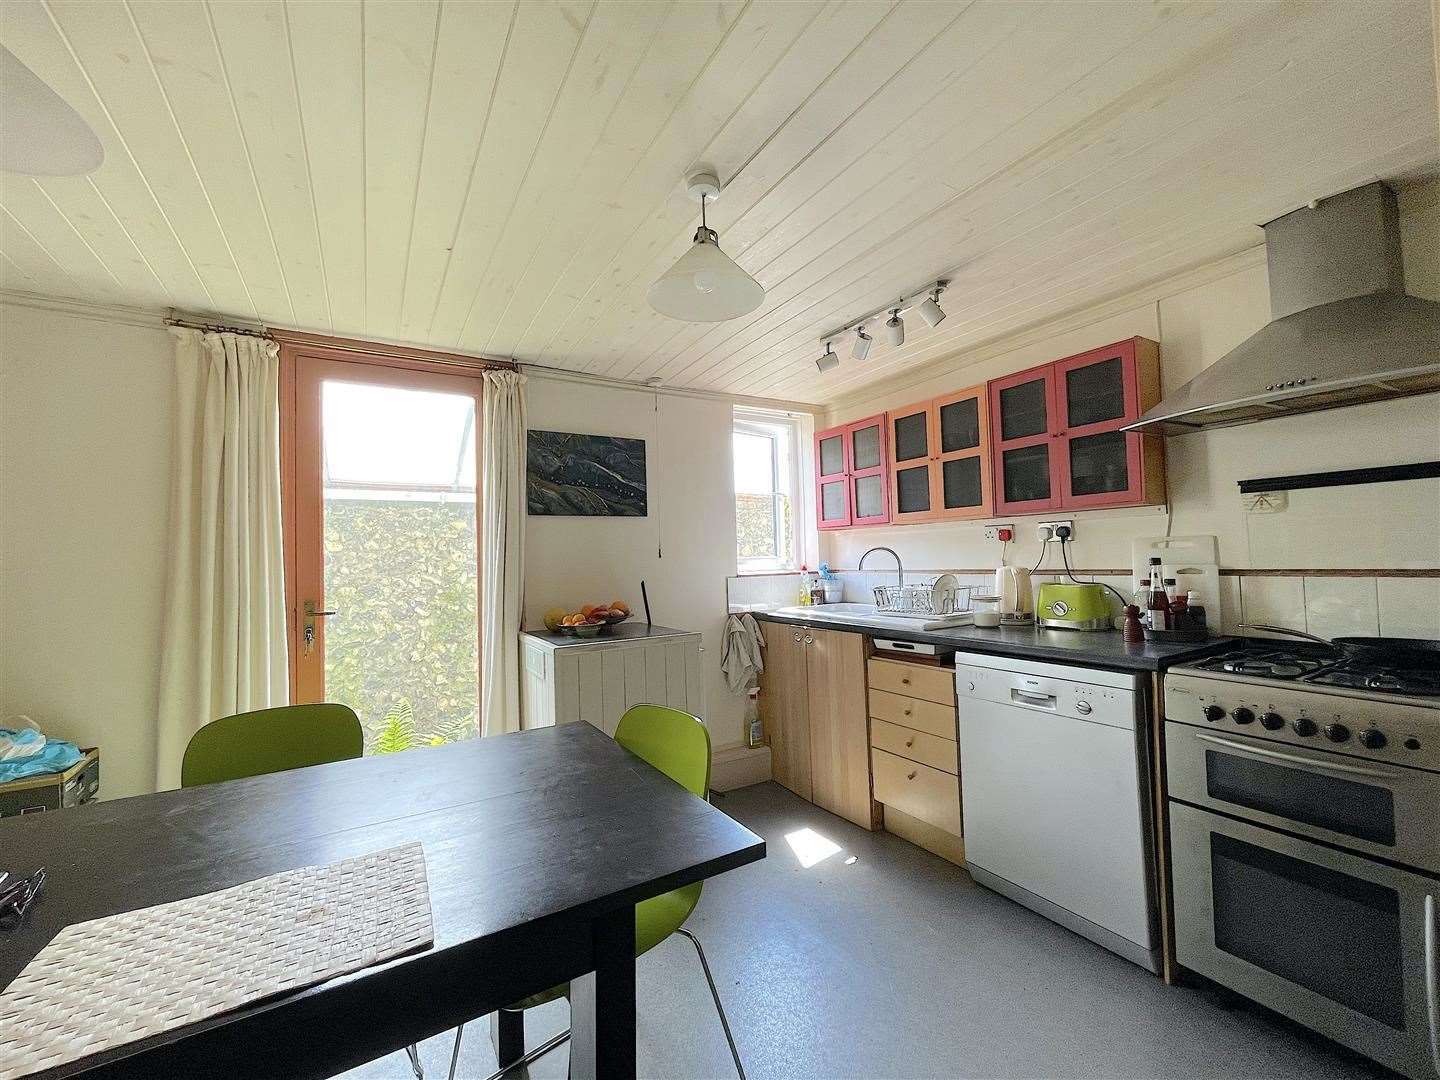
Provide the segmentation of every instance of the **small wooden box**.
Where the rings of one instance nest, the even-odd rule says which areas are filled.
[[[83,758],[65,771],[28,777],[0,784],[0,818],[77,806],[94,799],[98,793],[99,779],[99,748],[82,749]]]

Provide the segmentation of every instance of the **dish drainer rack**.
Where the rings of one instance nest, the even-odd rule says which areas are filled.
[[[874,587],[873,593],[878,612],[922,616],[928,615],[941,616],[964,614],[971,611],[971,601],[972,587],[959,585],[936,592],[931,584]]]

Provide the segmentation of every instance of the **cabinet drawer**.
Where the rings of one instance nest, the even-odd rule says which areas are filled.
[[[959,782],[956,775],[905,759],[878,748],[872,748],[873,793],[876,800],[955,835],[962,835]]]
[[[873,658],[869,662],[869,685],[873,688],[953,706],[956,702],[954,683],[955,674],[953,669],[940,667],[912,664]]]
[[[874,718],[921,731],[953,741],[957,738],[956,710],[953,704],[947,705],[873,689],[869,693],[869,715]]]
[[[928,733],[907,728],[879,719],[872,718],[870,732],[870,743],[872,747],[954,774],[958,773],[958,754],[956,742]]]

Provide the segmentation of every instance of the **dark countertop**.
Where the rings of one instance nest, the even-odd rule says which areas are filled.
[[[626,640],[655,639],[691,635],[699,632],[648,624],[633,618],[628,621],[612,625],[593,637],[580,637],[549,631],[543,628],[521,631],[526,635],[557,647],[568,647],[609,643]]]
[[[1127,646],[1120,631],[1085,632],[1022,627],[980,628],[965,626],[933,631],[898,630],[889,626],[837,622],[824,619],[804,619],[764,612],[751,612],[757,619],[858,633],[895,640],[931,643],[966,651],[1126,671],[1159,671],[1217,650],[1234,642],[1233,638],[1217,637],[1201,643],[1176,644],[1148,642]]]

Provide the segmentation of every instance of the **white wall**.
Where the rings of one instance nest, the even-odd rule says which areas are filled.
[[[719,669],[726,606],[725,577],[735,572],[736,550],[731,452],[732,404],[726,401],[607,387],[538,375],[532,371],[526,388],[530,428],[646,439],[649,509],[647,518],[530,516],[527,521],[526,626],[540,626],[545,611],[555,606],[573,611],[583,603],[625,599],[643,619],[639,581],[647,581],[653,619],[658,624],[702,632],[706,678],[706,719],[717,749],[741,742],[742,701],[726,690]]]
[[[1440,568],[1440,480],[1291,492],[1287,511],[1267,516],[1244,513],[1236,483],[1245,478],[1440,459],[1440,394],[1390,401],[1169,438],[1166,443],[1173,534],[1216,534],[1221,565],[1240,568]],[[958,354],[896,385],[883,385],[833,410],[825,422],[832,424],[895,408],[1137,334],[1161,342],[1163,387],[1179,387],[1269,320],[1268,284],[1261,250],[1228,262],[1213,275],[1192,274],[1126,309],[1107,305],[979,350]],[[914,568],[979,568],[995,565],[999,546],[982,540],[983,522],[847,529],[826,533],[824,553],[835,566],[853,568],[864,549],[877,545],[894,546]],[[1128,568],[1131,538],[1165,533],[1164,510],[1144,509],[1064,512],[1077,521],[1073,556],[1083,567]],[[1408,290],[1440,300],[1440,190],[1434,184],[1402,199],[1402,228]],[[1021,542],[1011,549],[1011,561],[1031,565],[1040,553],[1033,526],[1038,517],[1013,517]]]
[[[113,798],[152,790],[160,626],[167,541],[172,409],[172,346],[164,327],[127,325],[7,304],[0,306],[0,716],[23,712],[47,732],[102,749],[102,795]]]

